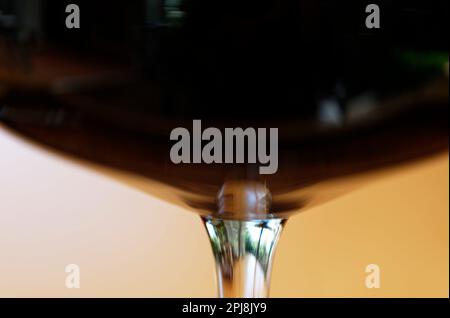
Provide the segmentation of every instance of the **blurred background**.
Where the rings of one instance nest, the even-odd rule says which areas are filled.
[[[198,216],[140,192],[124,183],[114,182],[116,172],[93,166],[86,168],[27,143],[0,126],[0,297],[216,297],[213,257],[206,234]],[[281,238],[274,262],[271,297],[449,297],[449,167],[448,154],[442,154],[414,164],[390,170],[380,179],[336,200],[291,218]],[[367,289],[365,285],[367,264],[378,264],[381,271],[381,285],[379,289]],[[81,282],[80,289],[67,289],[65,267],[73,263],[80,266]],[[121,179],[134,183],[129,176],[122,174]]]

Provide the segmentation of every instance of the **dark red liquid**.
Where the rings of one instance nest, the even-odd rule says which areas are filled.
[[[61,27],[65,16],[62,2],[43,1],[42,10],[46,14],[39,31],[23,43],[17,40],[20,26],[1,29],[0,72],[0,120],[25,136],[60,151],[161,182],[173,190],[178,203],[208,213],[216,209],[216,194],[227,180],[253,180],[266,184],[272,194],[272,211],[279,214],[301,209],[322,200],[323,188],[328,200],[327,181],[342,180],[448,150],[448,75],[447,32],[443,26],[448,16],[447,2],[385,5],[384,27],[378,31],[364,28],[364,7],[358,3],[347,5],[325,1],[252,1],[245,5],[235,1],[183,1],[175,8],[158,1],[159,9],[151,16],[143,14],[144,2],[111,4],[106,20],[95,19],[103,12],[102,1],[81,2],[81,7],[86,17],[80,30],[72,32]],[[271,175],[260,175],[256,164],[173,164],[168,156],[173,142],[169,140],[170,131],[177,127],[192,127],[192,119],[201,119],[204,127],[279,128],[279,156],[278,173]],[[12,15],[24,20],[32,13],[10,7]],[[173,11],[182,12],[182,18],[174,18]]]

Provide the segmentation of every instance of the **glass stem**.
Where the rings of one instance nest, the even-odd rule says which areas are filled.
[[[216,265],[219,297],[226,298],[257,298],[268,297],[269,292],[271,269],[274,252],[285,220],[281,219],[253,220],[230,220],[211,217],[209,218],[203,218],[211,243]]]

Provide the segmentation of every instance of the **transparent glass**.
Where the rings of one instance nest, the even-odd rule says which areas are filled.
[[[217,273],[218,292],[219,297],[232,298],[260,298],[269,296],[270,280],[272,263],[277,243],[283,227],[284,219],[256,220],[225,220],[213,218],[203,218],[210,239],[215,261]]]

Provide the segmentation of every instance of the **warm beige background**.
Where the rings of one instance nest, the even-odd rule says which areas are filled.
[[[203,228],[197,216],[149,196],[96,172],[85,169],[16,138],[0,126],[0,297],[71,297],[75,296],[100,297],[120,296],[127,297],[214,297],[215,291],[212,254]],[[335,201],[309,211],[290,220],[280,242],[274,266],[271,295],[275,297],[449,297],[449,163],[447,153],[410,166],[398,169],[387,176]],[[65,289],[65,265],[76,262],[81,268],[81,289]],[[365,265],[375,263],[381,266],[381,288],[377,290],[365,288]]]

